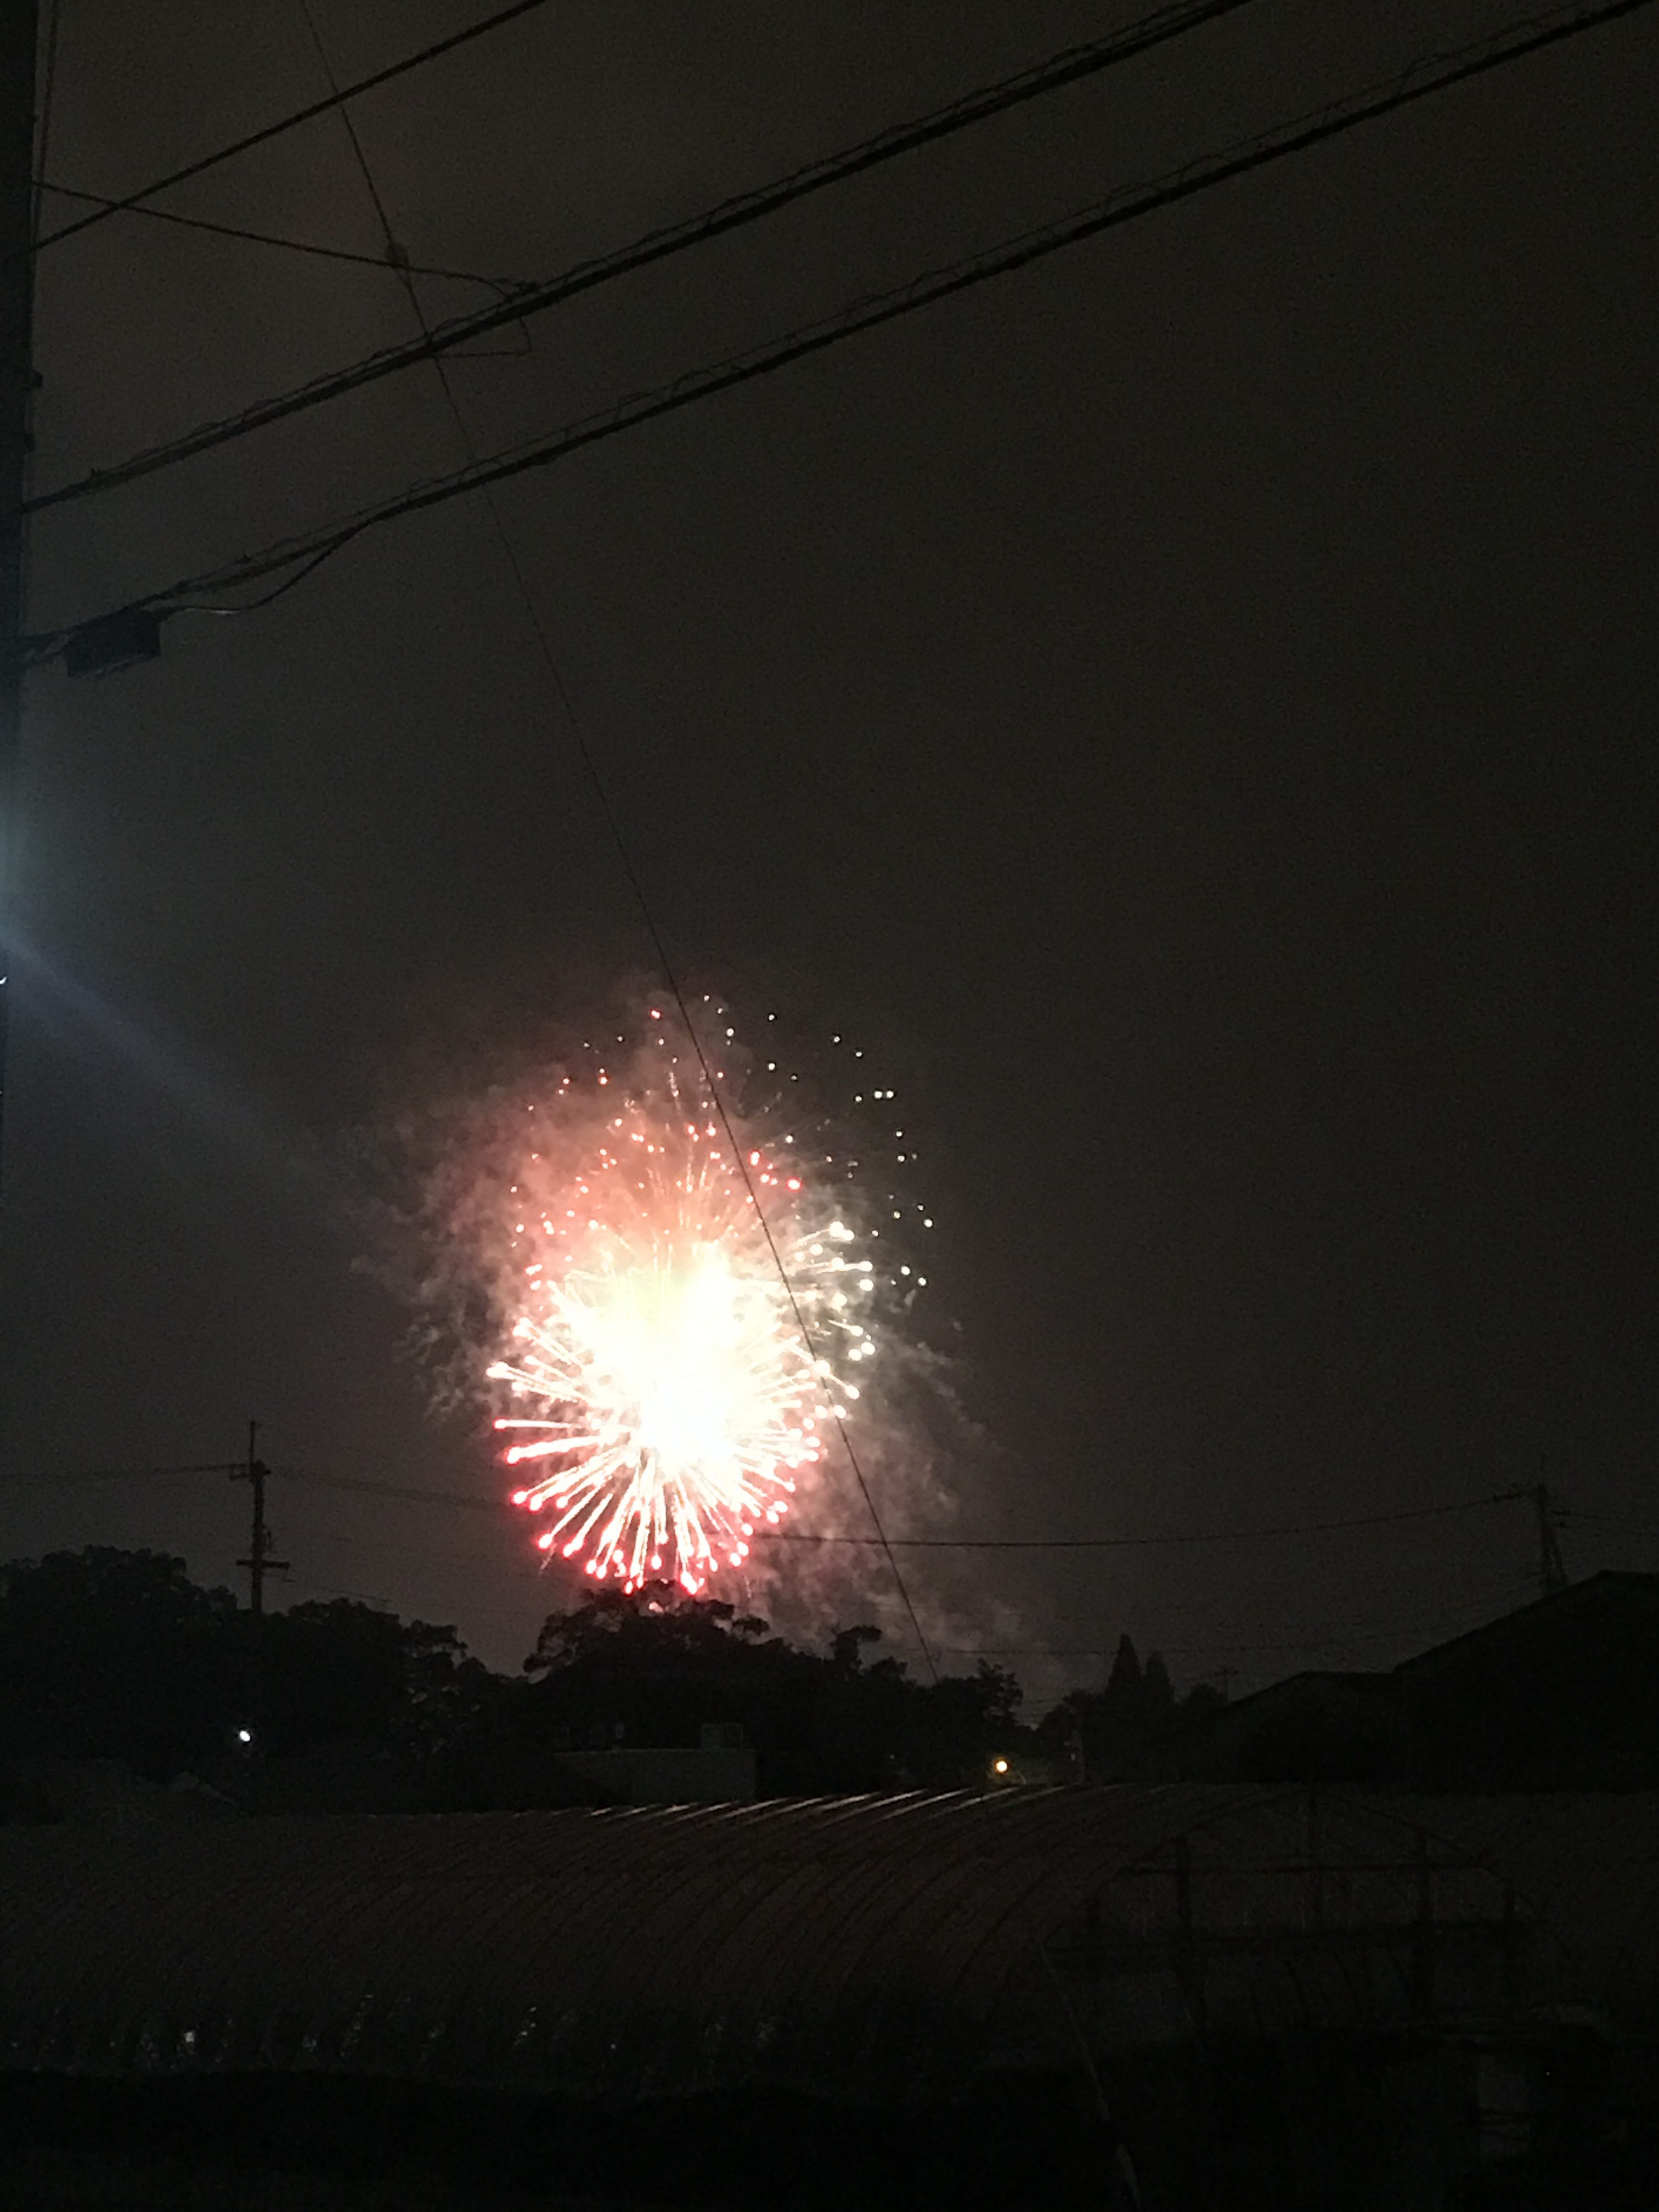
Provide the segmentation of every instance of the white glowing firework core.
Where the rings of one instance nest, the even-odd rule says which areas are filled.
[[[528,1165],[513,1192],[515,1253],[525,1255],[523,1307],[511,1325],[514,1353],[489,1370],[527,1410],[498,1420],[496,1427],[535,1432],[506,1451],[507,1463],[537,1469],[514,1502],[554,1517],[538,1543],[629,1586],[669,1573],[695,1593],[714,1568],[742,1565],[757,1522],[776,1525],[794,1496],[796,1474],[823,1458],[825,1432],[859,1392],[838,1373],[841,1358],[870,1358],[871,1266],[851,1256],[854,1236],[791,1158],[785,1173],[757,1146],[738,1158],[716,1129],[653,1113],[648,1101],[608,1122],[603,1139],[560,1170]]]

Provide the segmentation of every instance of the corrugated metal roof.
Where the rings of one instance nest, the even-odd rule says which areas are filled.
[[[258,1820],[179,1834],[42,1829],[0,1835],[0,2065],[117,2073],[317,2067],[462,2083],[599,2091],[760,2077],[821,2081],[830,2072],[902,2080],[955,2063],[1013,1955],[1025,1955],[1117,1866],[1235,1807],[1237,1790],[1180,1784],[1154,1790],[960,1794],[507,1815]]]
[[[1115,1876],[1183,1836],[1223,1825],[1305,1792],[1212,1784],[1177,1784],[483,1815],[262,1819],[174,1831],[0,1830],[0,2068],[109,2075],[282,2069],[357,2073],[505,2090],[628,2094],[763,2081],[896,2097],[960,2079],[1001,1989]],[[1531,1814],[1347,1797],[1366,1822],[1424,1829],[1508,1872],[1522,1897],[1580,1917],[1587,1867],[1604,1856],[1604,1813]],[[1615,1824],[1650,1938],[1656,1926],[1655,1806],[1621,1799]]]

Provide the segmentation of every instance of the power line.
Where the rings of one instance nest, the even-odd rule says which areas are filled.
[[[1182,0],[1134,24],[1081,47],[1068,48],[1042,64],[776,180],[540,283],[522,286],[504,303],[423,329],[420,339],[383,349],[356,363],[70,483],[36,495],[33,508],[114,488],[336,398],[772,215],[825,189],[1066,85],[1127,61],[1249,3],[1251,0]]]
[[[111,216],[132,210],[144,201],[272,140],[318,117],[536,10],[545,0],[514,0],[514,3],[352,84],[210,154],[39,239],[32,250],[37,254],[108,219]]]
[[[64,1486],[134,1483],[176,1477],[244,1474],[246,1461],[56,1471],[0,1471],[0,1488],[16,1486],[55,1487]],[[488,1511],[508,1511],[501,1502],[469,1495],[277,1466],[270,1470],[275,1480],[374,1497]]]
[[[823,1546],[998,1552],[1021,1550],[1070,1551],[1152,1547],[1284,1539],[1324,1533],[1407,1523],[1472,1511],[1507,1501],[1493,1496],[1382,1514],[1222,1531],[1177,1532],[1124,1536],[1013,1539],[842,1535],[757,1530],[755,1540]],[[496,1500],[416,1486],[398,1486],[366,1478],[319,1474],[307,1469],[276,1468],[278,1479],[360,1494],[472,1510],[508,1511]]]
[[[36,176],[33,179],[37,191],[89,204],[112,213],[129,213],[143,219],[224,238],[398,275],[405,270],[414,275],[484,286],[501,295],[523,289],[521,279],[487,276],[478,272],[408,262],[389,264],[385,255],[374,255],[147,206],[131,207],[118,200]]]
[[[299,0],[300,10],[360,172],[363,179],[380,229],[385,248],[383,264],[397,276],[420,325],[424,331],[425,319],[411,281],[415,271],[395,236],[343,94],[339,87],[307,0]]]
[[[1556,1516],[1565,1525],[1571,1527],[1582,1522],[1590,1522],[1655,1539],[1659,1539],[1659,1525],[1638,1521],[1623,1516],[1577,1509],[1561,1509]]]
[[[757,1531],[756,1540],[825,1546],[870,1547],[884,1542],[894,1548],[985,1551],[1086,1551],[1274,1540],[1405,1523],[1473,1511],[1510,1501],[1501,1495],[1378,1514],[1226,1530],[1087,1537],[997,1538],[846,1535],[787,1531]],[[276,1480],[370,1497],[491,1513],[510,1510],[499,1499],[280,1465],[271,1471]],[[0,1474],[0,1485],[123,1481],[179,1475],[240,1473],[243,1462],[161,1467]]]
[[[757,1529],[755,1540],[823,1547],[1001,1553],[1019,1551],[1070,1552],[1167,1547],[1278,1540],[1409,1523],[1466,1513],[1513,1501],[1505,1493],[1378,1514],[1223,1530],[1176,1531],[1123,1535],[1003,1538],[843,1534]],[[271,1470],[276,1480],[356,1495],[464,1510],[505,1514],[512,1510],[500,1499],[280,1465]],[[159,1467],[0,1474],[0,1486],[118,1482],[195,1474],[241,1473],[243,1462]],[[1609,1521],[1614,1516],[1574,1513],[1571,1517]]]
[[[459,1543],[443,1534],[434,1534],[422,1541],[410,1522],[401,1517],[395,1525],[397,1533],[392,1533],[386,1522],[378,1521],[368,1540],[307,1517],[303,1500],[297,1507],[291,1498],[284,1504],[284,1514],[291,1519],[299,1512],[304,1543],[341,1547],[362,1557],[367,1547],[378,1558],[389,1554],[420,1562],[423,1568],[470,1564],[491,1568],[495,1580],[501,1577],[535,1583],[545,1580],[540,1564],[531,1565],[518,1547],[506,1558],[499,1546],[484,1548]]]
[[[28,1471],[0,1473],[0,1487],[71,1486],[83,1484],[120,1483],[205,1474],[232,1474],[244,1471],[244,1462],[186,1464],[140,1468],[82,1469],[53,1472]]]
[[[1114,1550],[1272,1540],[1403,1523],[1474,1510],[1508,1500],[1486,1498],[1389,1513],[1255,1528],[1103,1537],[1008,1538],[899,1537],[889,1540],[896,1548],[1002,1553],[1021,1551],[1064,1552]],[[863,1536],[778,1530],[757,1531],[756,1541],[856,1547],[874,1540]]]
[[[1316,1653],[1340,1650],[1346,1644],[1382,1642],[1396,1637],[1462,1632],[1465,1616],[1425,1620],[1419,1619],[1388,1624],[1334,1625],[1329,1635],[1316,1638],[1310,1635],[1297,1640],[1231,1643],[1220,1639],[1188,1646],[1148,1642],[1147,1650],[1161,1656],[1188,1658],[1214,1655],[1239,1656],[1279,1653]],[[1114,1658],[1118,1647],[1115,1645],[1083,1648],[1033,1647],[941,1647],[946,1656],[1068,1660]]]
[[[1449,87],[1653,3],[1651,0],[1604,0],[1592,9],[1557,9],[1447,56],[1419,61],[1385,85],[1372,87],[1215,156],[1195,161],[1151,185],[1126,187],[1106,200],[965,260],[920,276],[898,289],[849,306],[831,317],[583,419],[549,438],[410,489],[392,500],[131,601],[118,614],[144,611],[161,618],[291,569],[297,571],[258,604],[266,604],[368,531],[475,490],[561,460],[572,453],[750,381],[1139,217],[1311,147]],[[31,665],[52,658],[85,623],[27,640]]]
[[[307,1469],[278,1467],[272,1471],[277,1480],[348,1493],[470,1510],[506,1514],[511,1510],[501,1499],[434,1490],[416,1486],[401,1486],[368,1479],[326,1474]]]
[[[58,74],[58,64],[64,0],[52,0],[46,28],[45,52],[40,74],[38,115],[34,137],[35,161],[43,167],[51,147]],[[31,235],[31,249],[38,249],[44,218],[44,180],[37,175],[31,178],[35,191]],[[15,176],[10,181],[21,181]]]
[[[748,1164],[674,975],[665,971],[690,1037],[709,1092],[809,1358],[817,1367],[821,1358],[756,1190]],[[854,1443],[842,1423],[835,1424],[841,1447],[854,1475],[876,1534],[863,1543],[878,1547],[884,1556],[921,1654],[935,1684],[939,1672],[896,1555],[896,1546],[886,1532]]]

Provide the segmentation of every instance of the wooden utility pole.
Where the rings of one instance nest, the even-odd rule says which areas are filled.
[[[33,270],[33,223],[38,16],[37,0],[0,0],[0,1133],[3,1129],[12,957],[17,765],[21,733],[24,516],[22,511],[33,387],[31,325]]]
[[[1569,1581],[1559,1542],[1550,1492],[1546,1483],[1540,1480],[1532,1488],[1530,1495],[1536,1517],[1539,1553],[1537,1573],[1541,1593],[1551,1595],[1568,1588]]]
[[[1538,1550],[1534,1575],[1543,1595],[1554,1595],[1569,1588],[1569,1580],[1557,1534],[1555,1510],[1547,1484],[1541,1480],[1532,1486],[1519,1486],[1498,1494],[1494,1502],[1513,1502],[1530,1504],[1534,1513]]]
[[[271,1535],[265,1521],[265,1486],[270,1470],[257,1455],[258,1421],[249,1421],[247,1462],[234,1479],[247,1480],[252,1488],[252,1511],[249,1556],[235,1563],[248,1572],[250,1613],[257,1619],[264,1613],[264,1581],[267,1571],[285,1569],[289,1563],[270,1557]]]
[[[235,1563],[248,1572],[249,1630],[246,1656],[246,1714],[237,1735],[246,1756],[246,1802],[248,1811],[258,1810],[263,1796],[264,1723],[266,1716],[264,1633],[263,1627],[264,1577],[268,1571],[285,1569],[289,1563],[271,1557],[271,1535],[265,1522],[265,1492],[269,1469],[257,1454],[258,1421],[249,1420],[246,1463],[231,1479],[248,1480],[252,1493],[248,1557]]]

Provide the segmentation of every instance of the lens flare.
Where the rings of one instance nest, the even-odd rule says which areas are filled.
[[[494,1425],[518,1436],[503,1456],[526,1475],[513,1502],[551,1519],[538,1545],[627,1589],[669,1577],[696,1595],[717,1571],[742,1568],[757,1530],[777,1527],[860,1395],[858,1377],[878,1352],[874,1313],[882,1281],[849,1219],[846,1169],[827,1162],[822,1180],[793,1142],[725,1125],[696,1102],[701,1080],[682,1086],[673,1066],[633,1078],[601,1066],[586,1091],[565,1080],[544,1104],[508,1199],[517,1311],[507,1318],[507,1342],[487,1374],[507,1390],[514,1409]]]

